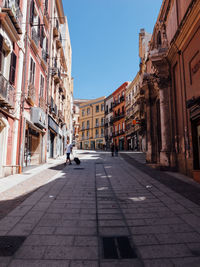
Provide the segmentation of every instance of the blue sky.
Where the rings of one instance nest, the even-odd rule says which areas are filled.
[[[72,75],[74,78],[74,98],[89,99],[95,98],[103,96],[107,96],[119,87],[123,82],[133,80],[139,68],[139,58],[138,54],[139,34],[141,28],[145,28],[146,31],[152,33],[154,25],[158,15],[161,6],[162,0],[70,0],[68,1],[63,1],[65,15],[67,15],[72,47]]]

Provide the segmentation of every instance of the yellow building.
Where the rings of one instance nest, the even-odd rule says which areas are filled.
[[[79,143],[79,148],[82,149],[101,149],[103,148],[105,144],[104,131],[104,102],[105,96],[99,98],[87,101],[86,103],[80,104],[80,122]]]

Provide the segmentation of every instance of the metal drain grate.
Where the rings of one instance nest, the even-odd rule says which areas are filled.
[[[84,168],[72,168],[75,170],[84,170]]]
[[[25,236],[0,236],[0,257],[8,257],[14,255],[14,254],[19,248],[22,245],[26,238]]]
[[[102,237],[103,254],[103,258],[106,259],[128,259],[137,258],[137,255],[133,249],[130,244],[129,238],[126,236],[118,236],[114,237]]]

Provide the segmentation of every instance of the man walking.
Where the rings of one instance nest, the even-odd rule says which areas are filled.
[[[67,140],[66,151],[66,165],[69,161],[69,165],[73,164],[71,163],[70,154],[72,151],[72,146],[69,142],[69,140]]]

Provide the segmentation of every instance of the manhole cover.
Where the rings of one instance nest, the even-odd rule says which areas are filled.
[[[137,256],[130,244],[129,238],[126,236],[117,236],[115,237],[102,237],[103,254],[103,258],[106,259],[128,259],[137,258]]]
[[[19,248],[25,240],[27,238],[24,236],[0,236],[0,257],[6,257],[14,255],[14,254]]]
[[[83,170],[85,168],[72,168],[75,170]]]

